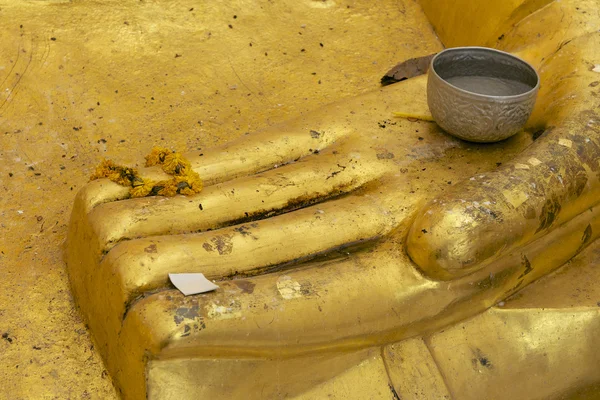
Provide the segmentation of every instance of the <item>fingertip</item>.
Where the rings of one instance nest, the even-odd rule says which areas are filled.
[[[466,275],[480,268],[483,262],[496,253],[501,240],[498,227],[475,212],[471,212],[473,207],[467,202],[462,200],[432,202],[417,216],[409,231],[406,246],[408,254],[415,264],[431,278],[442,280],[449,280]]]

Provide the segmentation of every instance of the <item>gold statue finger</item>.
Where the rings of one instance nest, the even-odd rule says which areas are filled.
[[[198,233],[147,237],[119,242],[101,261],[96,279],[117,297],[106,302],[121,308],[113,310],[115,317],[122,318],[126,308],[140,295],[168,285],[168,273],[202,273],[210,279],[225,279],[263,274],[285,269],[287,264],[297,263],[331,251],[376,240],[396,228],[401,217],[400,206],[389,199],[386,203],[376,196],[378,185],[357,195],[352,195],[263,220],[252,221],[212,231]]]

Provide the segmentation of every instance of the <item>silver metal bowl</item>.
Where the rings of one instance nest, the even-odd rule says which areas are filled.
[[[432,59],[428,74],[427,94],[429,108],[436,123],[448,133],[465,140],[475,142],[494,142],[503,140],[517,133],[525,124],[533,109],[539,87],[539,76],[533,67],[522,59],[508,53],[484,47],[461,47],[447,49],[439,53]]]

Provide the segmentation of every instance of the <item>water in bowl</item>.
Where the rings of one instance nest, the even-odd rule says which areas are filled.
[[[506,79],[502,78],[481,76],[457,76],[446,79],[446,81],[454,86],[467,91],[479,94],[497,96],[509,96],[518,95],[530,91],[532,87],[520,81]]]

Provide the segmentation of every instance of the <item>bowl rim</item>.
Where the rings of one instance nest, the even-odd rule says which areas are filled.
[[[460,47],[453,47],[444,49],[435,55],[430,61],[429,70],[435,77],[445,84],[460,92],[483,99],[516,100],[529,97],[537,92],[540,86],[540,77],[537,71],[530,63],[515,55],[507,52],[492,48],[480,46],[462,46]],[[505,55],[523,64],[533,72],[536,78],[536,85],[529,91],[514,95],[498,96],[500,95],[487,95],[466,90],[458,87],[452,84],[440,76],[434,68],[434,63],[440,55],[451,52],[459,52],[464,50],[477,50],[490,52]]]

